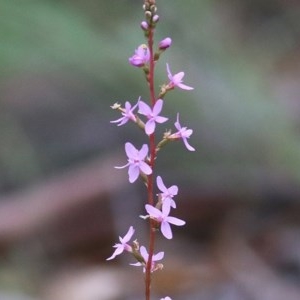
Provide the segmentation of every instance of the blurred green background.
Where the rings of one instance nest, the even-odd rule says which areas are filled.
[[[125,202],[121,208],[119,198],[125,191],[134,198],[143,195],[143,186],[126,188],[126,172],[113,170],[113,166],[124,163],[123,145],[127,140],[135,140],[136,145],[145,143],[145,137],[131,124],[119,128],[108,122],[119,117],[110,107],[113,103],[135,102],[138,97],[149,98],[142,71],[129,65],[128,58],[144,40],[139,25],[143,18],[142,1],[126,0],[119,1],[73,0],[0,0],[0,219],[0,267],[0,299],[73,299],[136,299],[136,294],[87,294],[81,297],[63,293],[52,279],[72,266],[77,270],[85,266],[99,266],[110,253],[113,242],[132,215],[124,213],[123,208],[140,213],[140,206]],[[202,245],[219,249],[219,240],[223,241],[223,228],[242,228],[236,235],[245,239],[255,250],[260,259],[281,278],[300,283],[300,245],[291,241],[299,240],[300,152],[300,7],[299,1],[195,0],[178,1],[157,0],[160,18],[156,34],[156,42],[169,35],[173,40],[173,46],[165,52],[157,66],[157,87],[167,80],[165,62],[170,63],[173,72],[185,71],[185,83],[196,88],[190,92],[176,90],[167,95],[163,114],[171,119],[166,128],[172,128],[179,111],[181,123],[195,131],[189,142],[198,150],[194,153],[188,153],[181,142],[169,145],[158,155],[158,171],[171,184],[179,184],[181,212],[189,222],[185,232],[177,230],[190,250],[201,248],[201,258],[210,257],[211,249],[204,251]],[[218,277],[195,289],[193,282],[177,291],[177,299],[277,299],[252,295],[248,298],[226,277],[226,283]],[[102,181],[114,181],[119,172],[124,173],[117,186]],[[110,161],[110,173],[105,176],[105,162]],[[67,204],[61,212],[59,205],[67,198]],[[91,192],[90,181],[100,186]],[[50,207],[54,198],[59,203],[56,208]],[[105,272],[101,281],[114,276]],[[219,288],[219,293],[211,293],[211,286]],[[168,291],[164,284],[160,291]],[[68,194],[73,189],[75,196]]]

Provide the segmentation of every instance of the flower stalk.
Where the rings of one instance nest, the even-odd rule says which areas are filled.
[[[155,84],[155,67],[159,60],[161,55],[172,45],[172,39],[167,37],[159,42],[156,50],[154,47],[154,37],[155,29],[159,19],[155,0],[145,0],[143,5],[145,20],[141,22],[140,26],[144,33],[146,40],[146,44],[142,44],[135,49],[134,53],[129,59],[129,63],[133,66],[142,69],[147,81],[149,99],[147,103],[139,97],[137,102],[134,106],[127,100],[124,107],[117,103],[112,106],[112,109],[117,110],[121,113],[121,117],[111,122],[121,126],[131,122],[144,131],[147,137],[147,144],[143,144],[141,148],[137,148],[130,142],[125,142],[125,150],[127,157],[127,164],[115,168],[120,169],[128,167],[128,174],[129,182],[133,183],[140,179],[145,183],[147,190],[147,199],[144,206],[147,214],[139,217],[149,222],[148,248],[141,246],[136,239],[130,245],[130,241],[136,230],[131,226],[123,238],[119,236],[119,242],[114,245],[115,251],[107,260],[113,259],[124,252],[130,253],[137,262],[130,264],[134,266],[142,266],[145,280],[145,300],[150,300],[151,296],[151,281],[153,272],[163,268],[163,264],[157,262],[164,258],[165,253],[162,251],[155,254],[156,235],[160,232],[163,237],[169,240],[173,238],[171,225],[181,226],[185,225],[185,221],[176,217],[170,216],[171,209],[176,209],[177,205],[173,198],[178,194],[178,188],[175,184],[167,188],[161,176],[156,176],[156,186],[160,192],[155,195],[155,186],[154,182],[156,157],[158,153],[167,143],[178,140],[182,140],[187,150],[192,151],[196,150],[187,142],[194,130],[182,127],[179,121],[179,113],[174,124],[177,130],[173,134],[171,130],[167,131],[156,145],[156,127],[168,121],[168,118],[160,115],[164,105],[164,98],[168,92],[177,88],[184,90],[192,90],[193,88],[183,83],[184,72],[179,72],[173,76],[168,63],[166,67],[168,82],[161,85],[160,91],[156,97]],[[160,299],[163,300],[172,300],[169,296]]]

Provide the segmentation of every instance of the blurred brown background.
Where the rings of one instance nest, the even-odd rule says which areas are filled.
[[[138,228],[139,242],[146,243],[146,225],[138,216],[143,213],[144,188],[141,182],[132,185],[128,183],[126,170],[115,170],[113,166],[125,164],[124,142],[134,140],[136,145],[144,143],[145,137],[131,124],[119,128],[108,122],[119,117],[109,106],[116,102],[135,101],[140,96],[147,99],[147,89],[141,71],[128,65],[128,58],[144,40],[139,25],[143,18],[142,1],[50,0],[0,0],[0,290],[0,300],[133,300],[143,298],[143,281],[141,270],[126,266],[133,260],[125,255],[111,262],[104,261],[113,251],[112,246],[131,224]],[[195,87],[193,92],[175,91],[167,96],[164,115],[170,117],[167,127],[172,129],[178,110],[183,124],[195,130],[189,142],[198,150],[194,153],[187,152],[181,142],[168,145],[158,156],[158,173],[163,176],[166,185],[177,184],[179,189],[177,216],[186,220],[188,225],[174,230],[175,239],[169,241],[158,239],[157,251],[166,250],[165,269],[154,276],[153,300],[168,295],[177,300],[300,300],[300,217],[300,1],[192,0],[181,1],[157,0],[160,21],[157,31],[157,41],[167,36],[173,37],[173,45],[163,56],[157,68],[157,82],[161,85],[166,79],[165,63],[169,61],[173,72],[186,71],[185,83]]]

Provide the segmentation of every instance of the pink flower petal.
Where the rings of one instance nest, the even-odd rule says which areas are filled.
[[[161,111],[163,106],[163,101],[162,99],[158,99],[155,104],[153,108],[153,115],[157,116]]]
[[[164,236],[168,239],[172,239],[173,236],[171,228],[169,223],[167,222],[162,222],[161,225],[161,231]]]
[[[140,172],[139,167],[136,165],[129,165],[128,173],[129,177],[129,182],[132,183],[136,181],[139,176]]]
[[[167,222],[173,224],[173,225],[182,226],[186,224],[186,222],[178,218],[174,217],[170,217],[172,216],[168,217],[167,218]]]
[[[145,131],[147,135],[151,135],[155,130],[156,125],[154,119],[150,119],[150,121],[149,119],[145,125]]]
[[[161,212],[160,210],[152,206],[152,205],[147,204],[146,203],[145,208],[147,212],[151,217],[158,218],[158,219],[161,218],[162,213]]]
[[[139,103],[139,111],[138,111],[139,113],[147,116],[151,114],[152,113],[151,109],[145,102],[141,101]]]
[[[130,226],[129,230],[128,231],[122,239],[120,236],[120,241],[123,243],[127,243],[132,237],[135,231],[133,227],[134,226]]]
[[[182,83],[178,83],[177,86],[182,89],[185,90],[192,90],[195,88],[186,85]]]
[[[146,163],[144,162],[140,162],[140,169],[144,174],[148,175],[152,174],[152,170],[150,166]]]

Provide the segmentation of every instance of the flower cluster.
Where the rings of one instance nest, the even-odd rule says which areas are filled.
[[[172,74],[168,63],[166,64],[167,82],[161,85],[159,93],[155,96],[154,87],[154,68],[159,59],[161,54],[172,45],[172,40],[169,36],[165,38],[158,43],[156,51],[153,48],[153,37],[154,29],[160,17],[156,13],[156,6],[154,0],[145,0],[144,8],[145,14],[145,20],[140,24],[148,43],[142,44],[135,49],[134,53],[129,59],[129,63],[133,66],[142,69],[145,75],[148,83],[150,94],[149,105],[140,96],[135,104],[126,101],[124,106],[115,102],[112,108],[121,112],[121,117],[110,122],[122,126],[130,122],[136,124],[146,135],[149,141],[138,148],[130,142],[125,142],[125,152],[127,156],[127,164],[114,167],[118,169],[128,168],[128,177],[130,184],[142,178],[147,188],[148,200],[144,206],[147,214],[140,217],[145,220],[149,220],[150,229],[150,246],[152,241],[153,247],[149,246],[148,251],[145,246],[139,244],[136,239],[130,242],[136,230],[131,225],[124,237],[119,237],[119,242],[112,247],[115,248],[113,254],[106,260],[111,260],[124,252],[128,252],[135,258],[136,262],[129,265],[141,267],[146,275],[145,283],[150,286],[149,274],[155,271],[164,268],[160,262],[164,257],[165,253],[162,251],[154,254],[153,232],[159,230],[164,237],[169,240],[173,238],[173,234],[171,225],[180,226],[185,225],[185,221],[170,215],[171,209],[176,209],[177,206],[174,198],[178,193],[178,189],[177,185],[166,186],[161,176],[156,176],[156,185],[158,192],[154,197],[154,163],[159,150],[168,143],[174,141],[181,140],[188,151],[195,151],[188,141],[192,134],[193,130],[181,125],[178,112],[174,125],[175,129],[174,133],[170,130],[166,131],[160,141],[155,145],[155,135],[157,126],[168,121],[170,119],[161,115],[165,103],[164,99],[168,92],[177,88],[184,90],[192,90],[193,88],[183,83],[184,72]],[[160,300],[172,300],[168,296]],[[146,292],[146,298],[149,299],[149,292]]]

